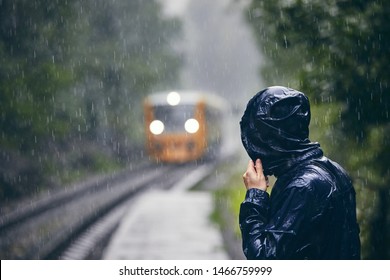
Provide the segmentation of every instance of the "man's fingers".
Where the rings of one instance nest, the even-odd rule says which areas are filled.
[[[243,180],[245,185],[247,189],[253,188],[257,188],[262,190],[266,190],[268,185],[267,181],[267,177],[265,177],[263,171],[263,167],[260,159],[257,159],[255,162],[251,160],[249,161],[248,166],[246,171],[243,175]]]
[[[263,172],[263,168],[262,163],[260,159],[257,159],[256,162],[255,166],[257,174],[260,176],[264,176]]]
[[[249,160],[248,164],[247,171],[255,171],[255,167],[253,161],[251,160]]]
[[[258,174],[260,170],[261,172],[263,171],[262,166],[261,160],[259,159],[257,159],[255,165],[255,167]]]

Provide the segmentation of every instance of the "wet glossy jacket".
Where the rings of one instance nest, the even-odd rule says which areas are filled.
[[[243,242],[244,253],[248,259],[360,259],[359,227],[357,223],[356,214],[355,192],[350,179],[343,168],[336,163],[324,157],[318,143],[313,143],[308,140],[308,130],[301,129],[308,126],[310,119],[310,112],[307,98],[301,93],[294,90],[281,87],[272,87],[258,93],[249,103],[240,124],[242,141],[251,159],[262,158],[264,173],[268,175],[273,174],[278,177],[270,196],[262,190],[252,189],[247,191],[245,199],[241,206],[239,219]],[[295,131],[297,124],[301,125],[299,132]]]

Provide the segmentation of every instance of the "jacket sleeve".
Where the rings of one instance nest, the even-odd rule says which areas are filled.
[[[239,218],[241,233],[242,231],[243,249],[244,253],[248,259],[289,259],[296,258],[299,254],[299,250],[307,246],[299,239],[304,235],[305,227],[307,228],[310,223],[306,221],[310,200],[307,199],[308,193],[306,190],[298,188],[292,188],[285,191],[277,204],[276,210],[270,212],[270,199],[268,193],[258,189],[248,189],[245,200],[241,205]]]

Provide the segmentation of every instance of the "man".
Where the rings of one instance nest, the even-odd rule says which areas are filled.
[[[350,179],[343,168],[324,156],[319,144],[309,141],[310,106],[308,99],[303,93],[293,89],[276,86],[264,89],[255,95],[249,102],[240,123],[242,142],[251,160],[243,177],[247,191],[245,199],[241,205],[239,221],[242,234],[244,255],[249,259],[360,259],[359,227],[357,223],[356,212],[355,192]],[[269,175],[278,177],[270,196],[267,192]]]

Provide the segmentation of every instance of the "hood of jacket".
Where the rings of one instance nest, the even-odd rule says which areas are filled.
[[[259,157],[262,161],[265,175],[273,175],[278,176],[291,167],[300,162],[314,157],[318,157],[322,156],[322,151],[319,147],[319,143],[314,143],[309,140],[309,125],[311,116],[309,100],[303,93],[293,89],[280,86],[273,86],[265,89],[259,92],[253,97],[249,101],[240,122],[241,138],[243,145],[251,159],[255,161]]]

